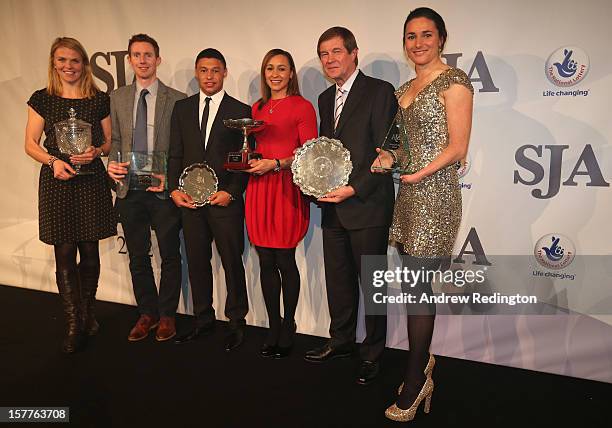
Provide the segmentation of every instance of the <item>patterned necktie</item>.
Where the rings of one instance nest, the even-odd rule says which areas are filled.
[[[137,106],[136,117],[133,139],[133,151],[147,153],[148,151],[147,128],[147,105],[145,97],[149,92],[146,88],[141,90]]]
[[[204,146],[205,148],[206,146],[206,131],[209,113],[211,97],[206,97],[205,100],[206,103],[203,112],[201,120],[201,130],[202,142]]]
[[[344,103],[344,95],[345,91],[341,88],[337,88],[337,92],[335,104],[334,121],[334,131],[337,128],[340,117]]]

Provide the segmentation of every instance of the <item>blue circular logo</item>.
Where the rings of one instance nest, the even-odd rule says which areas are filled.
[[[556,233],[543,235],[537,242],[534,249],[534,255],[539,264],[548,269],[559,270],[564,268],[571,264],[575,255],[575,247],[572,241],[566,236]]]
[[[559,87],[567,87],[575,85],[584,79],[590,67],[589,57],[584,50],[578,47],[572,46],[560,48],[553,52],[546,61],[545,70],[546,75],[550,82]]]
[[[462,163],[460,160],[457,164],[457,170],[458,178],[461,179],[465,177],[468,173],[470,169],[471,165],[471,158],[469,154],[468,154]]]

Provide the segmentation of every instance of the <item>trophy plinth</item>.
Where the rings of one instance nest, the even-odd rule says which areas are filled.
[[[137,190],[145,190],[150,187],[158,187],[161,183],[161,179],[155,178],[150,174],[137,174],[130,176],[130,189]]]
[[[59,149],[62,154],[70,156],[84,153],[92,144],[92,125],[76,118],[76,111],[71,107],[68,111],[69,115],[69,119],[56,123],[54,126],[56,141]],[[77,175],[89,175],[94,174],[94,171],[81,170],[81,165],[72,165]]]
[[[224,168],[229,171],[236,172],[242,171],[250,168],[249,161],[255,159],[262,159],[262,154],[252,151],[248,143],[248,134],[251,132],[264,126],[264,121],[247,118],[242,119],[229,119],[223,120],[224,125],[229,128],[237,129],[241,129],[243,133],[243,145],[240,151],[234,152],[229,152],[227,156],[227,160],[224,164]]]
[[[130,190],[146,190],[150,187],[159,187],[163,185],[165,191],[167,187],[166,177],[167,173],[167,154],[164,152],[125,152],[127,153],[118,152],[117,157],[118,162],[129,162],[127,182]]]

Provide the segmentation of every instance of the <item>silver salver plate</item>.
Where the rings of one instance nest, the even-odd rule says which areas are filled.
[[[350,153],[339,140],[321,137],[307,141],[296,153],[291,167],[294,182],[304,194],[320,198],[338,187],[346,185],[353,167],[350,157]]]
[[[218,179],[216,173],[210,166],[205,163],[196,163],[185,168],[179,179],[179,190],[190,196],[194,201],[195,207],[201,207],[209,203],[209,197],[218,191]]]

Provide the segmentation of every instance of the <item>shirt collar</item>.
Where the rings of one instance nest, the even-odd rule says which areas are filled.
[[[158,90],[159,86],[159,82],[157,78],[156,77],[155,81],[146,88],[153,97],[156,97],[157,95]],[[136,80],[136,93],[138,96],[143,88],[140,84],[138,80]]]
[[[355,70],[342,86],[340,86],[336,85],[336,89],[341,88],[344,92],[346,94],[349,92],[359,72],[358,68],[355,69]]]
[[[211,100],[214,104],[219,105],[225,94],[225,90],[223,88],[222,90],[211,96],[210,95]],[[199,101],[200,99],[200,104],[203,104],[207,96],[200,88],[200,96]]]

